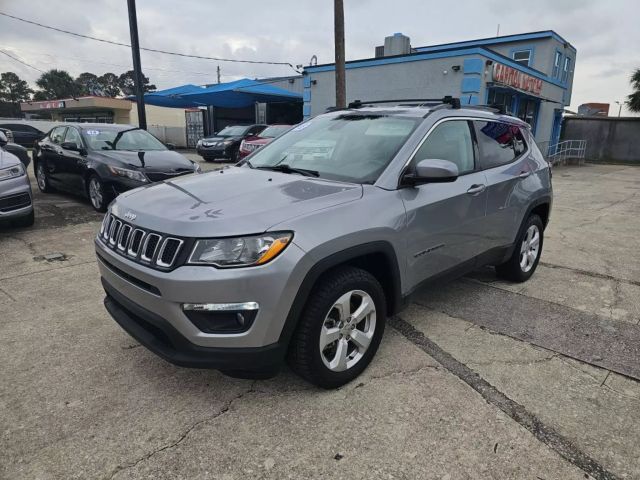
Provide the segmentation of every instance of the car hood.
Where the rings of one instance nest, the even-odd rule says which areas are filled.
[[[101,150],[92,152],[92,156],[100,157],[108,161],[122,162],[124,167],[129,166],[137,168],[142,168],[148,171],[177,171],[186,169],[193,170],[193,163],[182,155],[174,151],[169,150],[157,151],[127,151]]]
[[[6,151],[2,148],[0,148],[0,169],[4,168],[8,168],[21,163],[20,159],[16,156]]]
[[[253,144],[256,145],[265,145],[273,141],[273,138],[254,136],[246,139],[245,138],[245,143]]]
[[[139,188],[120,195],[112,205],[112,213],[121,218],[135,216],[134,224],[164,233],[187,237],[208,237],[240,235],[264,232],[272,226],[291,218],[359,199],[362,195],[362,185],[344,183],[243,167],[231,167],[221,170],[177,179]]]

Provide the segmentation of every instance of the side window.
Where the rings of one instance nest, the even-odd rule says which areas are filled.
[[[260,126],[255,126],[250,129],[249,132],[250,135],[256,135],[262,131],[266,127],[258,125]]]
[[[80,136],[78,132],[75,128],[69,127],[68,126],[64,142],[70,142],[75,143],[78,147],[82,146],[82,142]]]
[[[54,143],[60,145],[63,141],[66,127],[55,127],[50,134],[50,140]]]
[[[518,126],[500,122],[488,122],[474,121],[480,154],[480,165],[482,169],[492,168],[510,163],[527,150],[524,137]]]
[[[472,139],[469,124],[466,120],[444,121],[434,129],[420,147],[413,158],[412,165],[415,165],[419,161],[426,159],[438,159],[451,161],[457,165],[460,174],[468,173],[474,170],[474,152]]]

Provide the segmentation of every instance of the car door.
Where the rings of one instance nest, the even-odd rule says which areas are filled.
[[[83,149],[83,142],[79,132],[74,126],[67,127],[63,143],[75,144],[77,150],[66,149],[62,148],[59,162],[60,168],[66,176],[66,182],[68,187],[74,191],[80,193],[84,192],[84,183],[83,179],[87,164],[87,158],[79,152]]]
[[[530,178],[534,166],[530,165],[526,153],[528,147],[519,126],[505,122],[485,121],[474,121],[480,156],[480,165],[486,175],[487,183],[487,215],[486,224],[491,236],[490,240],[492,248],[505,247],[513,243],[520,225],[527,200],[531,196],[527,193],[529,181],[534,181],[534,177]]]
[[[430,183],[402,189],[400,193],[406,208],[407,218],[407,273],[412,285],[449,270],[473,264],[476,255],[480,254],[486,246],[484,227],[487,194],[485,174],[477,167],[477,154],[470,122],[463,119],[446,119],[434,127],[427,135],[411,159],[407,172],[411,170],[418,161],[429,159],[449,160],[458,166],[459,176],[453,183]]]
[[[56,183],[65,183],[65,174],[60,164],[60,159],[62,152],[61,145],[64,139],[66,128],[64,125],[59,127],[55,127],[43,141],[41,144],[41,152],[44,159],[50,180]]]

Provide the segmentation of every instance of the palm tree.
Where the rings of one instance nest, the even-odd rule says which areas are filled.
[[[634,90],[635,91],[628,96],[627,105],[630,111],[636,112],[640,112],[640,67],[634,71],[631,77],[630,82]]]

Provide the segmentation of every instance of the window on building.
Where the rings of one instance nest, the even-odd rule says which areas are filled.
[[[513,54],[513,59],[514,61],[523,65],[528,66],[530,65],[531,57],[531,50],[526,49],[528,50],[524,50],[516,51]]]
[[[562,75],[562,81],[565,82],[567,81],[569,77],[569,73],[571,65],[571,60],[569,57],[565,57],[564,65]]]
[[[536,123],[536,119],[538,112],[538,108],[539,102],[535,100],[521,97],[518,104],[518,110],[515,115],[522,120],[526,122],[532,127],[534,127]]]
[[[553,72],[552,76],[555,78],[558,78],[560,70],[561,63],[562,57],[562,53],[558,51],[556,51],[554,61]]]
[[[510,93],[491,88],[488,95],[488,104],[490,105],[503,106],[506,113],[513,114],[512,110],[513,100],[513,95]]]
[[[474,121],[480,154],[480,168],[487,169],[496,167],[510,163],[516,159],[526,149],[522,133],[517,126],[501,122],[488,122]]]
[[[421,146],[416,153],[413,160],[413,165],[422,160],[429,159],[434,159],[447,160],[455,163],[458,167],[459,174],[467,173],[474,170],[474,155],[472,138],[468,122],[463,120],[458,120],[454,121],[446,121],[435,128]]]

